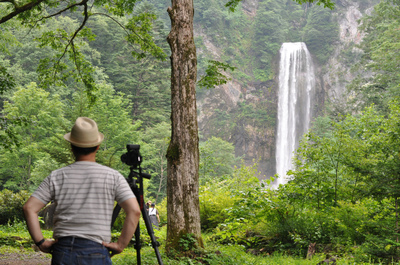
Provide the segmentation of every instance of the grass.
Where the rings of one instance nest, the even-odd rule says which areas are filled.
[[[214,245],[208,244],[206,251],[210,253],[207,258],[206,258],[201,261],[194,259],[182,258],[178,260],[168,258],[164,253],[162,247],[160,250],[162,255],[161,256],[164,265],[198,265],[202,264],[217,265],[267,265],[314,265],[326,258],[323,254],[318,254],[313,257],[312,260],[280,254],[261,256],[255,256],[246,252],[244,248],[240,246],[232,246]],[[115,256],[112,260],[114,265],[130,265],[136,264],[136,251],[132,248],[127,248],[122,254]],[[151,247],[147,247],[141,248],[141,264],[146,265],[158,265],[155,252]],[[369,265],[373,263],[357,263],[350,258],[345,259],[338,259],[336,265],[354,265],[352,264]],[[219,254],[216,254],[217,250]]]
[[[166,230],[165,227],[160,231],[155,231],[156,236],[161,245],[158,249],[164,265],[198,265],[202,264],[215,265],[227,265],[231,264],[250,265],[314,265],[321,261],[325,258],[323,254],[316,254],[311,261],[300,257],[289,256],[282,254],[276,254],[270,255],[268,254],[256,256],[247,252],[243,246],[235,245],[220,245],[208,240],[208,236],[204,236],[205,244],[205,249],[198,253],[195,258],[191,258],[183,257],[174,259],[167,256],[164,250]],[[35,252],[31,247],[33,243],[24,223],[17,223],[0,226],[0,254],[23,253]],[[140,251],[142,265],[157,265],[158,263],[155,251],[151,246],[149,236],[142,233],[142,247]],[[137,264],[137,252],[133,245],[129,245],[122,253],[113,257],[112,260],[114,265],[124,265]],[[356,264],[367,265],[373,263],[357,263],[350,258],[339,258],[336,265],[351,265]],[[52,238],[52,231],[43,230],[44,238]],[[119,235],[119,233],[113,233],[113,242]]]

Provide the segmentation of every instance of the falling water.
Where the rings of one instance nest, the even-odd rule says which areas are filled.
[[[286,184],[289,179],[286,174],[288,170],[292,169],[292,160],[294,152],[298,146],[301,138],[309,128],[312,113],[311,110],[311,102],[313,102],[313,97],[315,84],[314,71],[311,57],[305,43],[283,43],[280,50],[279,90],[278,95],[278,122],[276,142],[276,172],[279,177],[273,184],[273,188],[277,188],[281,184]]]

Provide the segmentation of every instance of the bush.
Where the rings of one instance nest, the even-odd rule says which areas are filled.
[[[10,221],[19,220],[24,220],[23,210],[22,209],[24,204],[28,199],[31,195],[26,191],[21,191],[17,193],[13,193],[12,191],[6,189],[0,192],[0,224],[6,224]]]
[[[205,231],[216,228],[220,223],[224,222],[227,217],[226,209],[234,206],[236,200],[233,196],[228,188],[222,184],[215,182],[209,182],[209,186],[200,186],[200,193],[199,197],[200,201],[200,207],[201,227],[203,231]]]

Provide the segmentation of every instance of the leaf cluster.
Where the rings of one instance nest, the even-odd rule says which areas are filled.
[[[220,85],[226,84],[231,79],[226,76],[222,73],[220,72],[226,72],[227,70],[234,71],[236,68],[229,65],[229,64],[213,60],[209,60],[209,65],[208,65],[206,70],[205,71],[205,75],[199,80],[197,84],[201,87],[203,87],[209,89],[214,87]]]
[[[396,69],[399,67],[399,55],[396,51],[399,49],[400,41],[398,31],[400,24],[399,16],[400,14],[400,7],[398,1],[383,1],[375,6],[371,15],[363,17],[360,29],[365,33],[365,37],[359,47],[363,52],[360,62],[354,68],[354,72],[358,75],[348,88],[350,93],[356,94],[349,103],[356,107],[356,110],[360,110],[373,104],[384,113],[388,112],[388,105],[391,99],[399,96],[399,87],[400,81],[398,73]]]
[[[19,221],[23,221],[24,219],[22,208],[24,204],[30,195],[27,191],[22,191],[15,193],[7,189],[3,189],[0,193],[0,224],[2,225],[6,224],[15,220]]]

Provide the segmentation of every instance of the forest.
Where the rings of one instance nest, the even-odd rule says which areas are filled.
[[[358,1],[362,10],[374,5],[373,10],[362,18],[359,29],[365,34],[362,43],[345,48],[342,59],[349,66],[355,77],[344,89],[343,101],[338,104],[327,99],[295,153],[294,169],[288,172],[292,180],[276,189],[270,189],[270,183],[280,176],[262,176],[258,169],[259,160],[249,164],[238,154],[228,136],[243,123],[256,125],[263,128],[275,128],[276,110],[270,97],[255,106],[242,102],[235,113],[218,108],[208,122],[210,126],[199,133],[199,193],[201,228],[204,247],[198,245],[192,234],[179,240],[180,251],[171,254],[164,251],[167,229],[167,152],[171,134],[170,52],[166,39],[171,25],[166,11],[171,1],[137,1],[129,16],[118,16],[118,23],[103,14],[105,7],[92,5],[90,19],[75,41],[76,53],[65,52],[66,39],[83,21],[77,11],[55,16],[50,23],[36,23],[34,27],[12,20],[0,25],[0,257],[0,261],[10,253],[31,252],[32,242],[23,221],[22,206],[43,179],[52,171],[73,162],[69,144],[62,138],[78,116],[94,118],[105,137],[97,156],[98,163],[117,169],[126,177],[130,168],[120,161],[127,144],[139,144],[143,159],[142,168],[153,177],[144,181],[145,200],[156,201],[161,220],[161,230],[155,232],[165,264],[316,264],[325,259],[334,259],[337,264],[400,264],[399,223],[400,171],[400,76],[398,72],[400,39],[400,0]],[[326,65],[338,41],[338,28],[333,11],[346,1],[334,1],[333,9],[309,1],[305,2],[258,0],[257,16],[249,17],[244,13],[241,2],[233,13],[221,0],[195,0],[195,33],[195,41],[198,52],[198,81],[206,75],[213,58],[205,46],[205,37],[222,49],[215,67],[224,66],[230,77],[244,84],[255,82],[272,82],[276,76],[276,58],[282,42],[305,41],[318,65]],[[157,264],[149,239],[143,231],[143,264]],[[136,264],[135,249],[131,245],[124,253],[113,258],[113,264]],[[211,96],[214,89],[199,81],[195,92],[199,101]],[[117,220],[113,235],[118,238],[123,214]],[[140,33],[143,38],[129,39],[128,30]],[[0,1],[0,17],[7,13],[7,7]],[[51,230],[46,230],[45,237],[52,238]],[[355,53],[353,48],[360,49],[362,53]]]

